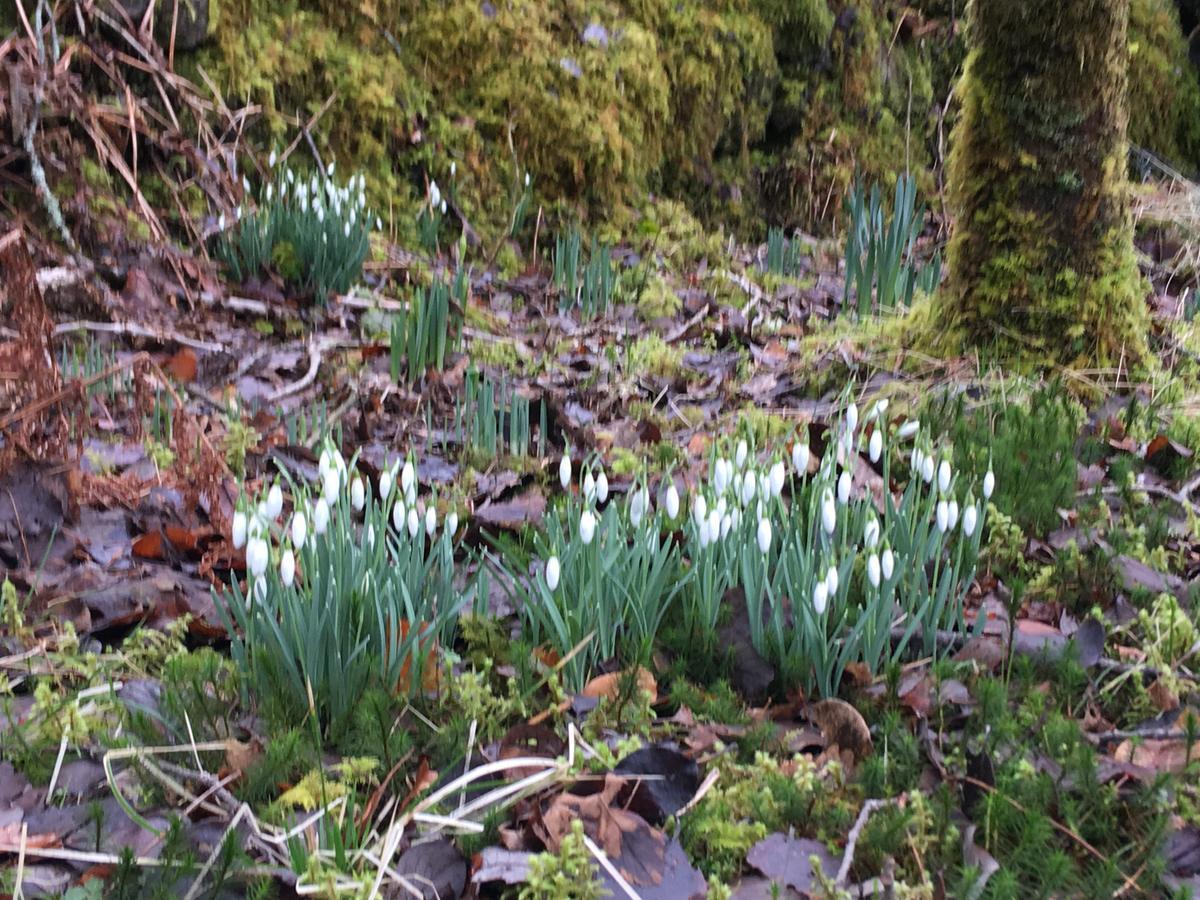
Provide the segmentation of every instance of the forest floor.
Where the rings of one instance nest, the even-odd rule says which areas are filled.
[[[704,230],[675,202],[655,200],[611,243],[587,242],[517,201],[512,237],[491,248],[430,185],[417,222],[360,228],[353,185],[315,171],[300,148],[289,161],[261,160],[256,207],[299,222],[291,249],[241,277],[213,257],[252,255],[244,219],[192,221],[195,239],[147,245],[129,234],[121,183],[81,185],[94,239],[87,257],[60,251],[30,182],[26,206],[0,233],[0,894],[88,897],[364,896],[679,897],[927,896],[1185,896],[1200,887],[1200,623],[1200,364],[1194,256],[1200,188],[1168,176],[1139,187],[1139,244],[1150,291],[1155,359],[1144,373],[1059,371],[1034,380],[981,357],[934,360],[889,339],[897,308],[855,310],[844,243],[773,231],[766,245],[746,245]],[[320,254],[303,240],[340,234],[364,233],[362,272],[321,304],[294,281]],[[903,262],[929,266],[945,236],[932,216]],[[318,190],[347,204],[314,227],[308,203]],[[313,184],[298,215],[297,183]]]

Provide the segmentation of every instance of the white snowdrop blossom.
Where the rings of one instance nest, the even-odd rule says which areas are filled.
[[[813,604],[814,610],[817,616],[823,616],[827,607],[828,593],[826,585],[824,581],[820,581],[815,586],[813,590]]]
[[[831,565],[827,572],[825,582],[828,593],[830,597],[836,596],[839,584],[839,576],[836,566]]]
[[[407,499],[410,492],[415,490],[416,476],[415,469],[411,460],[407,460],[405,463],[401,472],[401,488]]]
[[[385,469],[380,476],[380,498],[385,501],[389,498],[393,485],[393,476],[390,470]]]
[[[314,534],[321,535],[325,533],[328,526],[330,515],[330,508],[324,497],[320,497],[315,504],[313,514],[313,526]]]
[[[266,600],[268,592],[268,586],[265,578],[260,577],[255,579],[253,586],[253,596],[257,602],[262,603]]]
[[[739,508],[735,507],[730,511],[731,529],[735,530],[739,528],[741,521],[741,512]]]
[[[838,479],[837,486],[837,496],[839,504],[846,505],[849,500],[852,483],[852,479],[849,471],[843,470]]]
[[[867,418],[876,419],[882,417],[890,405],[890,401],[886,398],[877,400],[874,404]]]
[[[707,525],[710,541],[714,542],[720,537],[721,519],[721,513],[714,509],[709,512]]]
[[[234,513],[231,530],[231,537],[234,549],[240,549],[244,546],[247,536],[247,518],[246,513],[240,510]]]
[[[351,485],[351,499],[352,505],[355,511],[361,511],[365,504],[365,489],[361,477],[356,476]]]
[[[797,475],[802,477],[806,475],[810,456],[810,450],[808,444],[794,443],[792,450],[792,459],[793,467]]]
[[[875,428],[872,433],[869,443],[869,457],[872,463],[878,462],[882,452],[882,433],[879,428]]]
[[[602,469],[596,481],[596,498],[599,503],[606,503],[609,493],[609,485],[606,473]]]
[[[546,564],[545,571],[545,578],[548,589],[552,592],[556,590],[560,581],[561,572],[559,559],[555,556],[551,556]]]
[[[294,582],[296,566],[295,556],[291,549],[286,549],[282,555],[280,563],[280,577],[282,582],[285,587],[291,587]]]
[[[596,482],[592,473],[589,469],[585,475],[582,485],[584,500],[590,504],[594,501],[596,494]]]
[[[922,472],[923,454],[919,446],[914,446],[911,455],[910,467],[913,473],[918,475]]]
[[[931,454],[922,454],[922,478],[928,484],[932,482],[935,474],[935,469],[934,460]]]
[[[559,466],[559,478],[561,486],[564,490],[568,489],[571,481],[572,465],[569,453],[564,453]]]
[[[325,470],[322,476],[324,495],[330,503],[334,502],[340,486],[340,479],[337,469],[329,468]]]
[[[714,488],[718,494],[723,494],[728,486],[728,477],[725,469],[724,460],[719,458],[714,462],[713,480]]]
[[[953,530],[957,524],[959,517],[959,505],[956,499],[951,499],[948,504],[948,530]]]
[[[680,505],[680,497],[676,486],[672,483],[667,489],[664,502],[668,518],[672,520],[676,519],[679,513]]]
[[[950,463],[947,459],[942,459],[939,465],[937,474],[939,489],[943,492],[948,491],[950,486],[952,474]]]
[[[374,547],[376,535],[373,525],[374,524],[368,523],[364,536],[364,546],[369,549]]]
[[[441,193],[436,181],[431,181],[429,187],[429,196],[431,208],[436,208],[440,206],[441,202]]]
[[[972,536],[975,530],[977,523],[977,511],[974,504],[969,504],[963,512],[962,525],[963,532],[968,538]]]
[[[766,517],[759,520],[757,531],[757,542],[761,553],[766,554],[769,550],[772,538],[772,529],[770,521]]]
[[[847,409],[845,419],[846,431],[851,434],[856,430],[859,419],[859,411],[856,403],[851,402]]]
[[[864,527],[864,544],[869,549],[873,549],[877,546],[880,535],[880,525],[877,518],[872,514],[868,518]]]
[[[870,584],[875,588],[879,587],[881,579],[881,569],[879,555],[872,553],[869,557],[867,563],[867,574]]]
[[[401,533],[405,529],[406,511],[404,501],[399,501],[393,506],[392,513],[392,521],[393,527],[397,533]]]
[[[783,461],[776,461],[772,466],[769,473],[770,492],[774,497],[778,498],[781,494],[786,478],[786,471]]]
[[[742,505],[747,507],[754,497],[756,488],[756,479],[753,471],[747,470],[744,474],[740,493]]]
[[[947,502],[944,500],[939,500],[936,509],[936,524],[937,528],[940,533],[945,533],[949,524],[949,511]]]
[[[728,507],[727,502],[725,497],[719,497],[715,509],[719,516],[723,516],[726,514]]]
[[[407,528],[410,538],[415,538],[419,532],[420,528],[420,516],[415,508],[410,507],[407,514]]]
[[[720,526],[720,536],[723,540],[727,537],[732,527],[732,517],[728,514],[722,515]]]
[[[832,535],[836,526],[837,514],[833,494],[829,489],[826,489],[822,502],[822,508],[821,512],[822,520],[822,525],[827,535]]]
[[[307,537],[307,520],[303,511],[295,511],[292,518],[290,532],[293,546],[298,550],[303,548]]]
[[[266,503],[266,513],[268,518],[273,520],[278,518],[282,511],[283,505],[283,497],[281,487],[277,484],[273,484],[269,492]]]
[[[984,500],[990,499],[994,490],[995,484],[995,475],[990,467],[988,471],[985,475],[982,488]]]
[[[881,558],[881,569],[882,575],[885,581],[891,579],[894,571],[894,565],[895,561],[893,551],[889,548],[885,548]]]
[[[920,422],[917,420],[908,420],[899,428],[897,434],[899,439],[904,440],[912,437],[917,434],[920,428]]]
[[[644,489],[639,489],[634,492],[629,501],[629,515],[631,524],[635,527],[639,527],[645,514],[647,501]]]
[[[697,494],[693,502],[693,515],[694,519],[698,525],[703,524],[707,516],[707,503],[703,494]]]
[[[737,445],[735,455],[735,465],[738,470],[742,469],[745,465],[748,454],[748,446],[746,441],[742,438]]]
[[[425,531],[428,536],[433,537],[436,532],[437,526],[437,520],[436,509],[432,504],[426,508],[425,519]]]
[[[269,560],[269,550],[266,540],[260,537],[255,537],[249,541],[246,551],[246,562],[248,570],[256,578],[260,578],[265,574]]]
[[[581,515],[579,523],[579,533],[581,541],[585,546],[590,545],[594,537],[596,528],[596,520],[594,514],[589,510],[585,510]]]

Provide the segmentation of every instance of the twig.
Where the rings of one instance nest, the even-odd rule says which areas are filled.
[[[177,332],[165,330],[160,331],[130,322],[106,322],[78,320],[57,325],[54,330],[55,336],[71,333],[82,330],[125,335],[153,339],[164,343],[172,342],[195,349],[210,352],[225,352],[225,345],[188,337]]]
[[[849,833],[847,843],[835,882],[836,886],[840,887],[846,884],[853,861],[856,845],[867,822],[872,814],[882,808],[902,804],[906,799],[906,793],[893,798],[879,799],[869,799],[865,801],[852,828]]]
[[[1165,727],[1161,728],[1150,728],[1139,730],[1123,730],[1117,729],[1085,735],[1089,741],[1096,743],[1105,743],[1116,740],[1136,739],[1157,740],[1181,740],[1187,737],[1186,732],[1178,728]]]

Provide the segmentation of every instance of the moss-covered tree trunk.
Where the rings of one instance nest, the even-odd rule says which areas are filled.
[[[970,345],[1021,357],[1076,364],[1109,366],[1141,358],[1145,345],[1145,288],[1136,266],[1126,184],[1127,73],[1129,0],[973,0],[968,29],[971,49],[959,89],[963,111],[955,132],[950,163],[950,201],[955,220],[949,252],[949,281],[940,298],[939,327],[949,326]]]

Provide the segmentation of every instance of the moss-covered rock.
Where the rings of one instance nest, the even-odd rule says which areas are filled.
[[[995,347],[1004,355],[1067,363],[1108,366],[1140,360],[1145,352],[1145,289],[1134,256],[1126,179],[1128,20],[1129,0],[1067,0],[1050,6],[1031,0],[1007,0],[1003,3],[976,3],[971,7],[970,38],[973,47],[959,89],[964,109],[952,141],[949,198],[957,220],[948,252],[949,280],[939,299],[938,331],[974,346]],[[1071,78],[1063,75],[1065,60],[1073,60]]]

